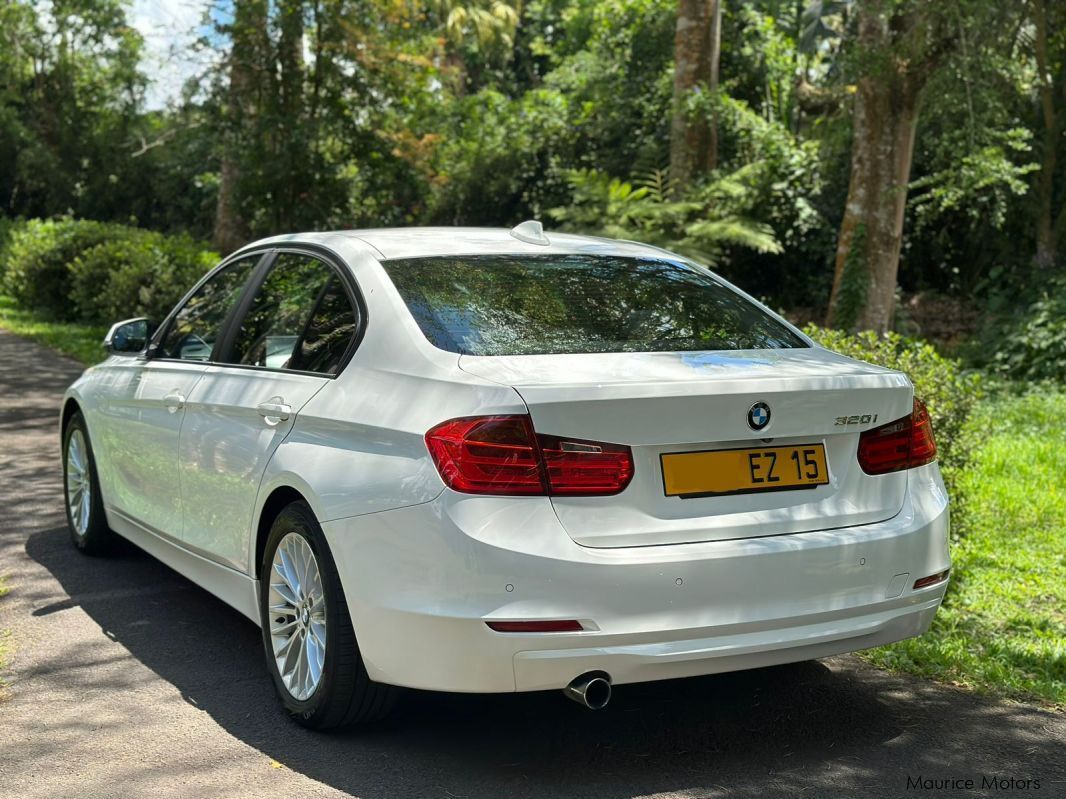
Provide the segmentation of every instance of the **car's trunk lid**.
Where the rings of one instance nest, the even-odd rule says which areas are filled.
[[[628,445],[633,449],[635,475],[623,493],[607,497],[552,497],[554,508],[570,536],[582,545],[601,547],[655,545],[795,533],[869,523],[893,517],[902,507],[907,478],[903,472],[872,477],[863,473],[855,459],[859,433],[909,414],[913,387],[903,374],[856,361],[820,348],[717,352],[569,354],[482,357],[462,355],[459,366],[472,374],[514,387],[525,401],[538,433]],[[663,482],[663,454],[819,444],[824,447],[829,483],[797,490],[769,490],[708,496],[668,496]],[[751,429],[748,411],[757,403],[767,403],[772,421],[761,431]]]

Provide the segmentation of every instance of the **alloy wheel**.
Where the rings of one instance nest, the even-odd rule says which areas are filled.
[[[305,701],[314,693],[321,681],[325,659],[327,628],[322,580],[317,560],[306,538],[294,532],[289,532],[280,541],[273,557],[268,595],[269,630],[273,653],[279,674],[286,689],[295,700]]]
[[[66,477],[67,500],[71,522],[77,536],[85,536],[89,528],[92,496],[92,477],[89,465],[88,449],[84,435],[80,429],[75,429],[70,435],[67,446]]]

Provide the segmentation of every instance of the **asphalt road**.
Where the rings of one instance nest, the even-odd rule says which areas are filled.
[[[289,722],[276,705],[253,624],[135,548],[110,559],[87,559],[69,545],[62,509],[57,431],[58,398],[81,367],[0,330],[0,499],[5,517],[0,529],[0,570],[13,590],[0,604],[0,623],[14,652],[0,709],[0,797],[41,797],[365,797],[369,799],[547,797],[903,797],[929,795],[1066,796],[1066,716],[879,672],[850,657],[730,675],[618,688],[608,710],[592,714],[554,693],[507,696],[459,696],[410,692],[395,715],[374,730],[328,735],[310,733]],[[908,787],[908,778],[975,781],[975,789],[945,790]],[[1029,788],[981,788],[982,779],[1029,781]]]

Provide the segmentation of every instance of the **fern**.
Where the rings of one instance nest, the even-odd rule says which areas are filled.
[[[573,170],[567,173],[573,194],[572,204],[549,210],[549,215],[568,230],[619,238],[633,239],[675,250],[713,265],[721,261],[730,248],[741,248],[768,254],[782,253],[782,247],[770,225],[750,219],[747,213],[753,195],[745,181],[750,171],[747,166],[679,196],[665,169],[655,169],[641,175],[630,183],[595,170]]]

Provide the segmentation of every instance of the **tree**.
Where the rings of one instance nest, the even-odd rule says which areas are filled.
[[[0,3],[0,209],[6,214],[48,215],[66,212],[101,218],[117,212],[129,199],[129,141],[137,125],[145,80],[139,69],[142,39],[128,24],[121,0],[64,0],[46,4],[17,0]]]
[[[718,134],[714,106],[719,80],[721,21],[721,0],[679,0],[674,52],[675,56],[673,101],[670,148],[670,178],[679,189],[685,187],[695,178],[716,168],[718,159]],[[705,93],[709,102],[701,104],[693,102],[697,93]],[[708,120],[708,107],[712,110]]]
[[[852,117],[853,125],[850,178],[837,247],[827,322],[841,327],[887,331],[892,322],[903,231],[904,216],[922,89],[955,41],[945,23],[951,4],[909,0],[863,0],[857,4],[855,41],[857,76]]]
[[[248,129],[254,125],[262,105],[263,85],[273,74],[267,68],[269,47],[267,0],[237,0],[234,4],[234,19],[230,28],[231,46],[228,58],[229,75],[218,192],[213,239],[214,247],[224,254],[239,248],[248,238],[248,226],[240,207],[241,151]]]
[[[1066,232],[1066,201],[1056,216],[1056,180],[1063,135],[1066,130],[1066,33],[1063,29],[1066,24],[1066,18],[1060,5],[1046,0],[1032,0],[1030,5],[1034,30],[1032,41],[1036,66],[1036,87],[1039,109],[1040,169],[1034,175],[1035,227],[1035,258],[1039,267],[1047,267],[1057,263],[1061,241]]]

